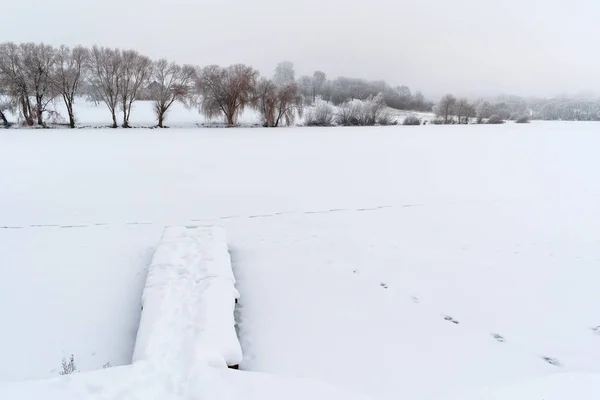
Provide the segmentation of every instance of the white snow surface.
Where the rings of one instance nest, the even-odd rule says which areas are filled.
[[[317,380],[352,392],[385,399],[520,399],[572,400],[596,398],[600,390],[600,317],[599,313],[600,189],[594,174],[600,168],[598,123],[532,123],[527,125],[352,128],[129,130],[11,130],[0,132],[0,313],[4,329],[0,330],[0,382],[57,377],[61,358],[73,353],[81,372],[96,370],[108,361],[115,365],[131,364],[146,272],[165,226],[221,224],[225,229],[240,298],[237,310],[238,332],[244,355],[241,372],[203,367],[200,375],[224,384],[207,388],[242,392],[245,384],[265,398],[271,395],[258,381],[282,388],[281,375],[294,379],[284,398],[310,387],[294,378]],[[146,361],[131,366],[84,374],[49,381],[3,383],[0,387],[0,398],[15,398],[14,391],[47,392],[69,380],[81,382],[86,393],[105,387],[104,380],[136,382],[150,394],[173,388],[169,393],[196,393],[165,371],[152,372]]]

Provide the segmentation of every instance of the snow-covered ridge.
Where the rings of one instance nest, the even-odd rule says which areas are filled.
[[[238,297],[226,242],[224,229],[220,227],[200,227],[191,229],[183,227],[167,227],[151,263],[142,297],[142,313],[132,362],[144,360],[155,362],[179,362],[188,357],[195,362],[203,362],[215,367],[237,366],[242,360],[241,348],[235,331],[234,311],[235,302]]]

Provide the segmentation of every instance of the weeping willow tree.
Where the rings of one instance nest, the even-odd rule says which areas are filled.
[[[207,66],[202,70],[197,79],[197,85],[202,95],[202,100],[200,110],[207,118],[212,119],[219,116],[223,116],[228,127],[236,126],[238,118],[246,107],[253,105],[256,101],[255,90],[259,73],[251,67],[241,64],[236,64],[225,68],[215,65]]]

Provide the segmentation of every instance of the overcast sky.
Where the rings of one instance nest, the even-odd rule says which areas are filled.
[[[136,49],[154,58],[164,57],[179,62],[199,65],[216,64],[247,63],[270,75],[278,61],[289,60],[295,63],[297,75],[312,73],[317,68],[332,77],[341,75],[385,80],[394,85],[404,84],[432,96],[448,92],[464,95],[511,93],[525,95],[552,95],[565,92],[600,91],[600,0],[359,0],[132,0],[5,0],[1,6],[0,41],[30,41],[74,45],[98,45]]]

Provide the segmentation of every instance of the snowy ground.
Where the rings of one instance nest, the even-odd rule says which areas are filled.
[[[12,130],[0,132],[0,335],[0,382],[56,377],[62,357],[74,353],[80,371],[130,363],[140,315],[140,303],[147,267],[165,226],[217,222],[224,225],[241,296],[238,315],[244,369],[320,380],[351,391],[386,399],[529,399],[564,400],[594,398],[600,389],[600,333],[599,292],[600,230],[600,186],[596,184],[598,125],[582,123],[533,123],[528,125],[359,128],[238,129],[234,130]]]

